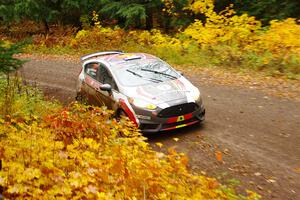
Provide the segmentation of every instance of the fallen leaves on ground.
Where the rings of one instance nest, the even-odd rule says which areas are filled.
[[[215,152],[215,156],[217,160],[217,161],[222,162],[223,160],[222,156],[222,152],[221,151],[217,151]]]
[[[263,72],[247,71],[242,73],[238,70],[233,69],[229,68],[223,69],[219,67],[207,67],[185,66],[176,66],[176,68],[182,71],[186,75],[192,79],[200,84],[213,85],[218,85],[231,86],[243,88],[250,90],[257,90],[265,92],[269,95],[286,98],[293,99],[300,101],[300,80],[295,80],[289,79],[282,77],[274,77],[270,76]],[[266,96],[263,98],[268,99]]]

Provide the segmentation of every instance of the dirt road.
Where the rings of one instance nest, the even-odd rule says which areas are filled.
[[[203,83],[201,75],[193,73],[185,73],[188,78],[201,89],[202,95],[207,111],[206,122],[201,126],[193,126],[170,132],[149,136],[149,142],[156,149],[164,151],[169,147],[176,146],[177,150],[188,154],[190,159],[190,166],[193,171],[215,177],[223,183],[234,185],[242,193],[247,189],[253,190],[263,195],[264,199],[300,199],[300,101],[269,96],[262,92],[244,87],[227,86]],[[22,70],[26,80],[41,87],[48,97],[54,97],[64,102],[68,102],[74,100],[75,82],[80,68],[79,64],[64,60],[46,60],[38,59],[27,62]],[[222,155],[222,161],[218,161],[215,156],[216,151]],[[158,142],[163,143],[164,147],[160,149],[154,144]]]

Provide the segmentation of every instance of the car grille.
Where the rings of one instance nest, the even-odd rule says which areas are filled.
[[[194,111],[198,109],[200,107],[197,104],[193,103],[185,103],[187,104],[182,104],[166,108],[167,109],[163,109],[160,113],[159,111],[158,117],[164,118],[168,118],[172,117],[179,116],[194,112]]]

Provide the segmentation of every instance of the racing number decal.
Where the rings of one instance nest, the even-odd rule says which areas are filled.
[[[185,119],[186,118],[182,115],[183,116],[178,116],[177,121],[178,122],[184,121]]]

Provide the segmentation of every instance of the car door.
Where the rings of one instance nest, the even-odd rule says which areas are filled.
[[[116,83],[113,77],[108,69],[104,64],[100,63],[96,74],[96,80],[98,81],[99,85],[96,89],[95,87],[95,96],[94,100],[96,104],[96,105],[100,106],[102,105],[106,105],[109,109],[113,109],[113,106],[115,102],[114,98],[114,94],[119,91],[118,90]],[[100,85],[102,84],[107,84],[111,85],[112,89],[112,91],[110,92],[100,90]]]
[[[96,105],[95,93],[95,89],[98,88],[99,88],[100,84],[96,79],[97,71],[99,67],[99,63],[95,62],[90,62],[92,63],[88,63],[84,66],[85,78],[82,85],[82,90],[83,94],[86,98],[89,104]]]

